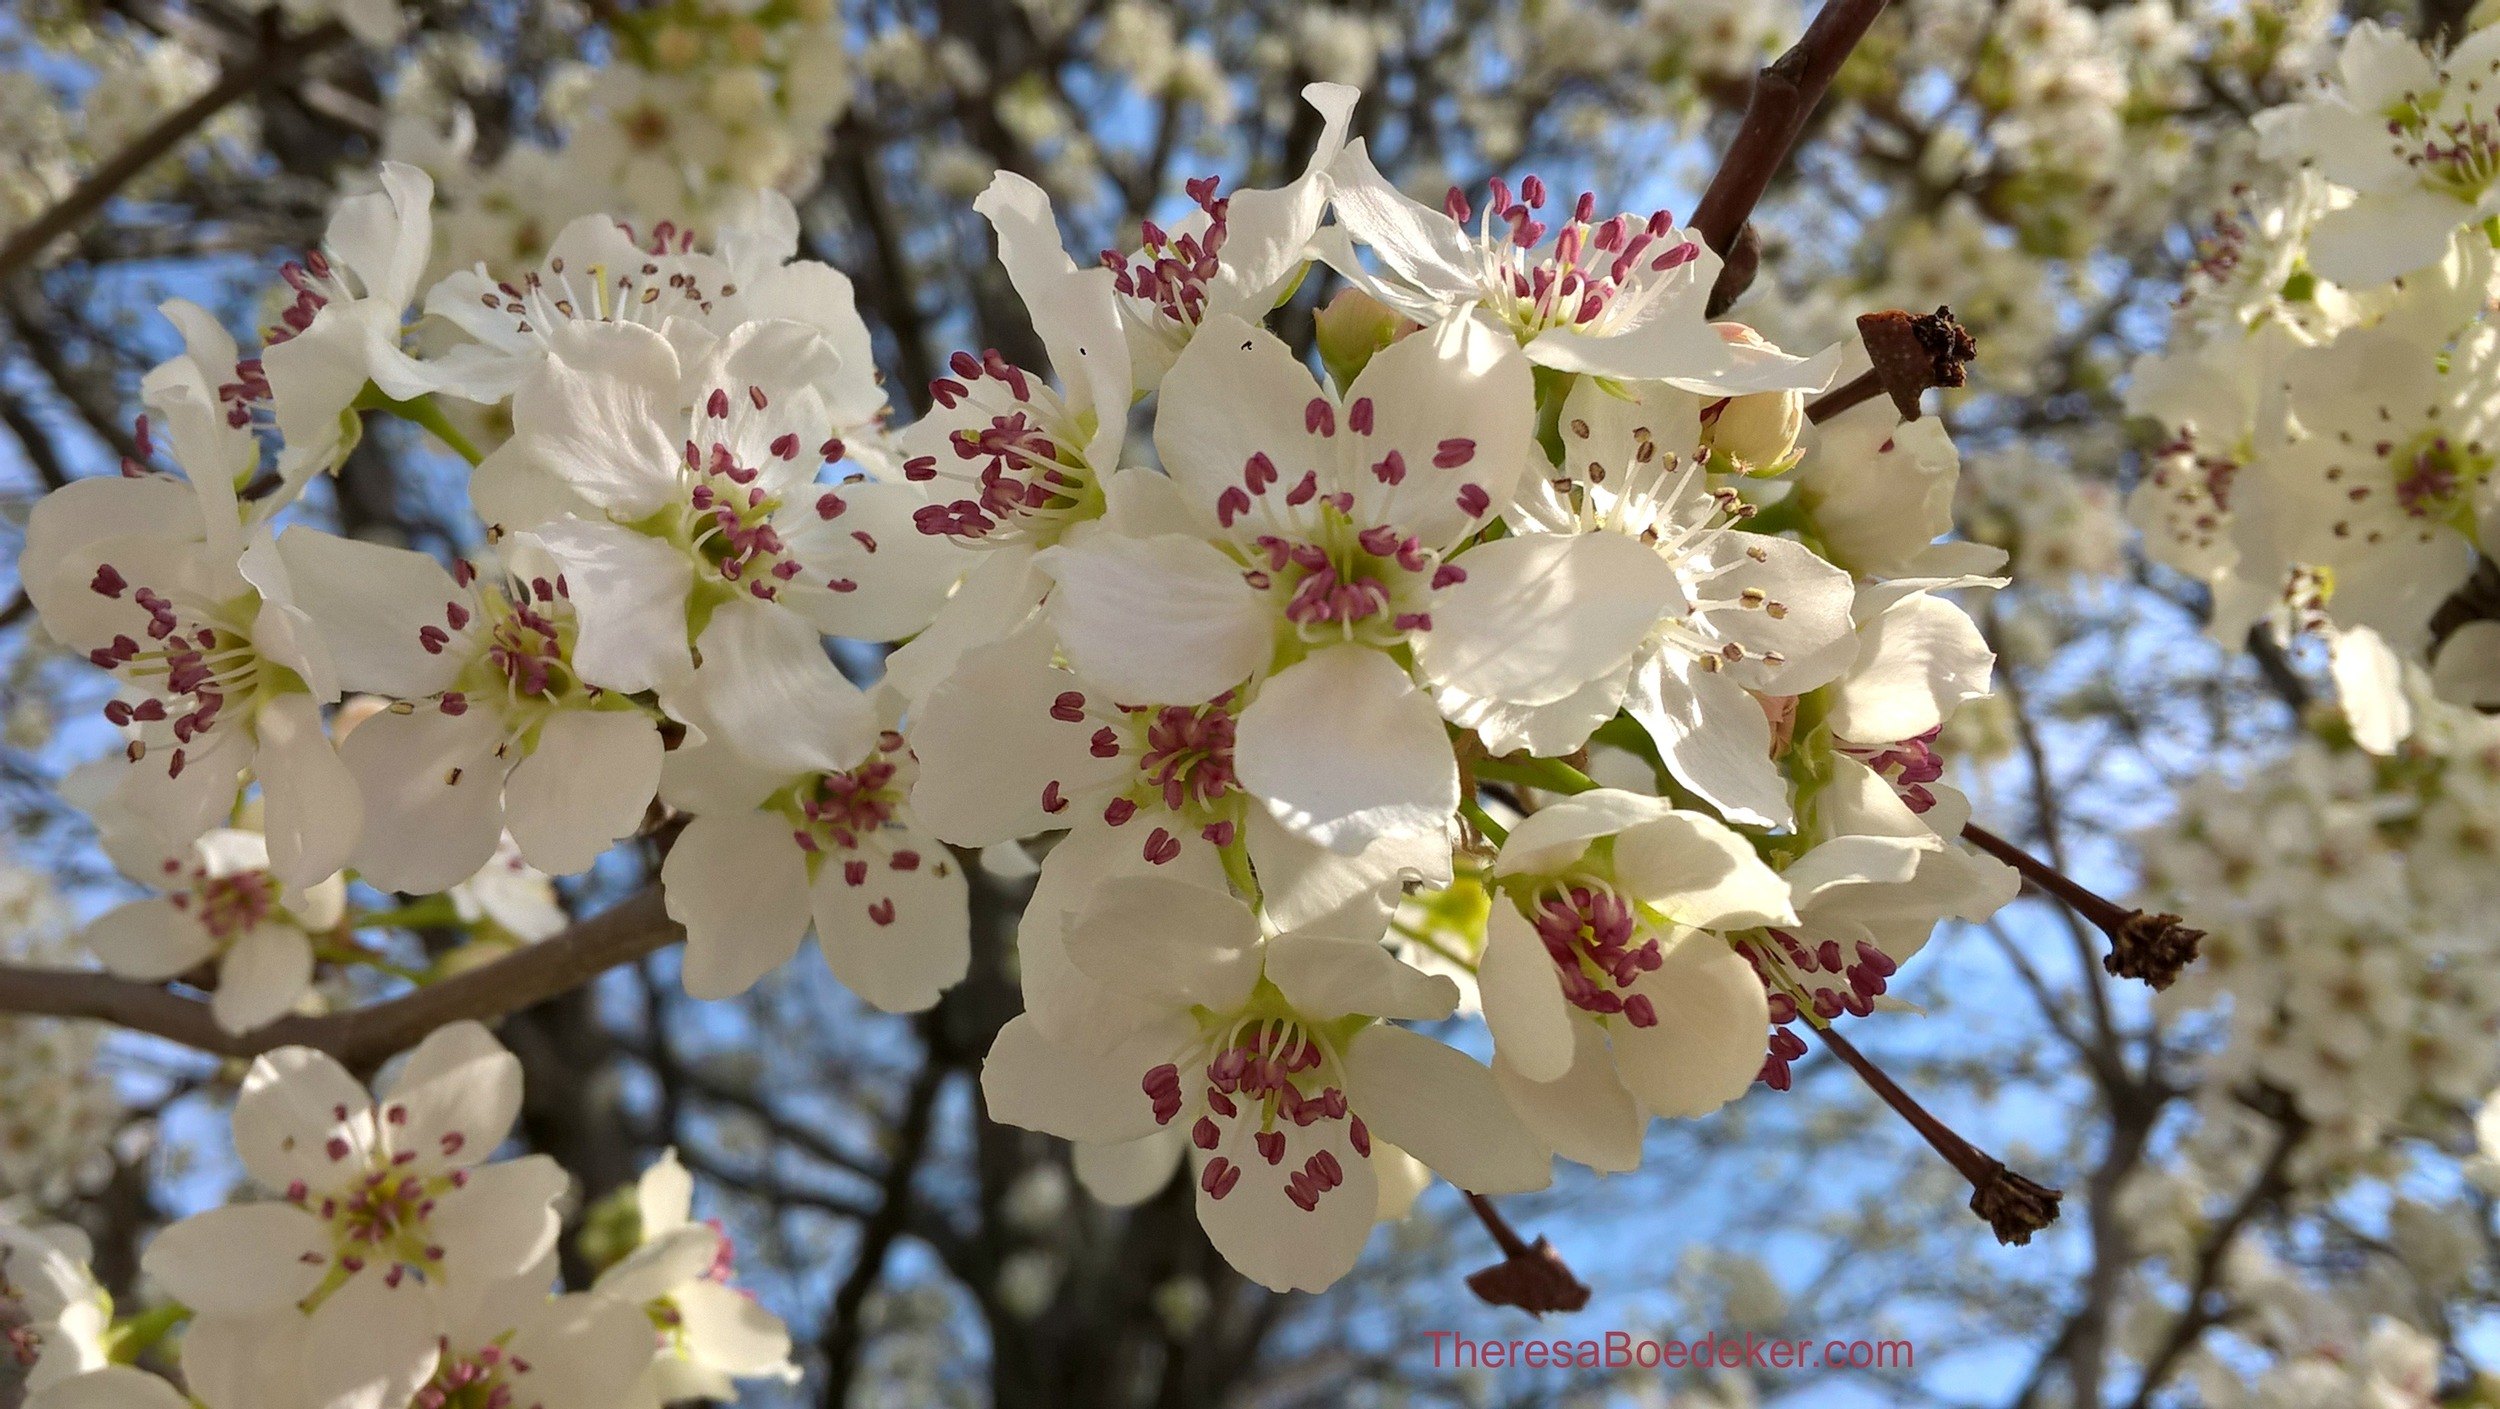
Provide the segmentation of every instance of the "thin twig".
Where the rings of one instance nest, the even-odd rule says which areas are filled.
[[[819,1342],[826,1366],[821,1402],[843,1404],[857,1372],[863,1339],[861,1319],[868,1297],[882,1275],[892,1243],[910,1227],[915,1197],[911,1187],[929,1141],[936,1103],[951,1069],[933,1047],[911,1085],[894,1131],[894,1152],[879,1191],[877,1211],[864,1222],[852,1268],[834,1294]]]
[[[155,985],[93,972],[0,966],[0,1012],[101,1020],[220,1056],[242,1059],[285,1046],[317,1047],[352,1067],[370,1067],[413,1045],[434,1029],[461,1019],[491,1021],[560,995],[613,968],[682,940],[684,930],[665,914],[659,891],[653,887],[560,933],[485,965],[378,1004],[320,1016],[290,1016],[238,1036],[216,1026],[209,1003]]]

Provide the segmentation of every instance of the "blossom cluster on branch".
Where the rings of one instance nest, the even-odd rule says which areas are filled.
[[[2001,552],[1947,537],[1956,454],[1940,427],[1878,398],[1807,421],[1843,350],[1802,357],[1703,312],[1721,261],[1666,212],[1606,213],[1531,176],[1424,205],[1395,188],[1346,130],[1358,93],[1315,85],[1324,131],[1301,176],[1273,190],[1191,184],[1194,213],[1080,266],[1039,186],[1002,172],[977,201],[1050,365],[955,353],[920,419],[896,431],[847,279],[802,257],[786,201],[705,231],[578,218],[532,268],[427,277],[436,223],[425,173],[390,163],[298,263],[250,353],[196,306],[167,305],[188,350],[148,376],[140,461],[36,506],[22,568],[45,629],[121,682],[105,713],[128,740],[91,799],[114,856],[164,894],[100,917],[87,938],[115,970],[213,988],[221,1024],[246,1031],[300,1005],[321,966],[395,968],[357,936],[444,922],[436,897],[516,863],[561,877],[669,817],[662,881],[694,997],[735,995],[789,959],[811,928],[836,977],[877,1008],[925,1010],[966,972],[967,858],[1015,842],[1048,847],[1017,946],[1026,1010],[999,1034],[982,1083],[993,1116],[1070,1137],[1098,1195],[1141,1198],[1188,1158],[1206,1231],[1235,1267],[1277,1289],[1332,1284],[1426,1168],[1479,1195],[1544,1187],[1554,1156],[1628,1169],[1651,1116],[1698,1116],[1787,1075],[1808,1031],[1872,1012],[1939,920],[1984,917],[2013,894],[2013,872],[1959,840],[1968,811],[1931,746],[1956,707],[1987,692],[1992,655],[1951,592],[1992,587]],[[549,1184],[528,1161],[473,1170],[509,1122],[516,1073],[478,1029],[430,1037],[377,1109],[315,1055],[264,1058],[235,1116],[246,1164],[285,1204],[236,1206],[168,1230],[149,1265],[194,1318],[183,1353],[193,1392],[273,1374],[388,1386],[388,1403],[581,1359],[580,1403],[609,1403],[619,1359],[583,1348],[632,1321],[587,1294],[545,1301]],[[454,562],[322,531],[290,511],[382,415],[415,423],[470,461],[478,546]],[[1460,887],[1484,897],[1456,955],[1481,998],[1493,1065],[1414,1027],[1450,1016],[1458,986],[1403,959],[1393,917],[1412,892]],[[1348,286],[1317,318],[1316,363],[1263,325],[1318,270]],[[896,645],[866,689],[840,668],[825,638]],[[269,1276],[202,1280],[196,1267],[268,1262]],[[457,424],[509,426],[484,451]],[[1902,483],[1937,486],[1905,514]]]

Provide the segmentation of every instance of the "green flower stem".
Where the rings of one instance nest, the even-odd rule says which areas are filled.
[[[1549,792],[1575,794],[1594,790],[1599,785],[1582,772],[1559,759],[1546,758],[1512,759],[1487,758],[1474,762],[1473,771],[1477,779],[1523,785]]]
[[[452,424],[433,396],[429,395],[406,401],[394,400],[369,387],[366,397],[359,398],[359,404],[369,404],[372,409],[382,410],[426,431],[458,454],[473,468],[482,462],[484,454]]]
[[[117,1321],[108,1328],[103,1338],[104,1347],[110,1360],[118,1364],[132,1364],[174,1329],[190,1318],[191,1310],[179,1304],[171,1303]]]

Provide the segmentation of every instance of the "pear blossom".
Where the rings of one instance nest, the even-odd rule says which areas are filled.
[[[2255,118],[2262,152],[2271,159],[2311,161],[2325,178],[2358,193],[2352,204],[2324,213],[2308,236],[2307,255],[2320,274],[2348,287],[2376,286],[2432,263],[2448,250],[2454,232],[2500,210],[2500,132],[2495,132],[2490,85],[2500,73],[2500,36],[2487,29],[2475,31],[2440,59],[2403,33],[2367,19],[2354,23],[2337,61],[2337,80],[2302,101],[2267,110]]]
[[[12,1216],[0,1216],[0,1325],[5,1327],[7,1358],[0,1383],[19,1385],[36,1395],[101,1370],[109,1363],[103,1339],[112,1319],[112,1301],[89,1268],[93,1253],[86,1234],[71,1226],[30,1224]]]
[[[283,441],[277,469],[291,483],[340,463],[359,437],[354,404],[370,386],[394,400],[413,400],[437,389],[436,375],[402,347],[403,328],[428,262],[432,238],[432,179],[418,168],[387,161],[379,169],[380,190],[340,200],[319,248],[281,270],[293,297],[266,330],[259,365],[268,385],[274,423]]]
[[[733,997],[791,958],[813,922],[825,960],[838,979],[872,1005],[895,1013],[926,1009],[966,971],[969,959],[967,885],[954,855],[918,827],[908,807],[914,761],[901,735],[881,728],[870,704],[819,653],[815,670],[793,677],[790,700],[807,702],[813,764],[767,766],[715,742],[678,750],[664,767],[662,796],[696,815],[670,849],[661,873],[668,913],[688,929],[682,980],[691,996],[708,999]]]
[[[1521,1116],[1565,1154],[1605,1168],[1623,1168],[1622,1151],[1637,1150],[1641,1110],[1672,1117],[1706,1114],[1746,1091],[1758,1071],[1769,1009],[1763,986],[1726,934],[1795,920],[1788,887],[1744,837],[1704,814],[1678,810],[1669,800],[1600,788],[1540,808],[1512,830],[1493,863],[1497,891],[1478,972],[1484,1010],[1509,1098]]]
[[[1597,218],[1595,193],[1583,192],[1555,227],[1542,218],[1550,193],[1540,176],[1526,176],[1516,191],[1496,177],[1480,216],[1455,186],[1437,211],[1403,194],[1374,167],[1363,139],[1348,144],[1331,166],[1333,225],[1320,233],[1316,252],[1356,287],[1427,326],[1471,310],[1517,338],[1529,360],[1548,369],[1624,380],[1661,381],[1713,395],[1824,388],[1837,370],[1840,347],[1801,360],[1760,339],[1733,336],[1705,318],[1707,300],[1723,264],[1694,231],[1679,229],[1666,210]],[[1383,271],[1375,275],[1358,258],[1357,247],[1372,251]]]
[[[578,321],[633,322],[662,333],[686,365],[698,364],[725,335],[751,320],[786,318],[814,327],[833,347],[835,359],[815,365],[825,376],[815,387],[846,456],[881,472],[890,469],[881,423],[887,408],[868,334],[846,275],[819,261],[800,259],[797,213],[779,192],[765,191],[740,218],[722,223],[705,250],[697,248],[696,232],[662,221],[639,241],[630,227],[606,215],[583,216],[564,226],[537,267],[515,279],[499,279],[482,264],[447,276],[426,293],[425,311],[458,327],[476,341],[434,360],[436,366],[459,372],[446,388],[479,401],[507,399],[543,364],[558,330]]]
[[[931,493],[914,514],[914,527],[932,543],[956,545],[961,582],[925,633],[896,652],[888,674],[907,697],[918,698],[949,672],[964,650],[1010,631],[1040,602],[1049,583],[1033,570],[1036,554],[1103,516],[1124,443],[1133,393],[1131,359],[1110,271],[1078,269],[1062,247],[1050,200],[1040,186],[1002,171],[973,204],[996,230],[1000,260],[1031,317],[1060,385],[1011,364],[994,350],[954,353],[945,374],[931,383],[932,410],[897,437],[904,477]]]
[[[1876,397],[1814,427],[1793,482],[1826,557],[1837,565],[1864,576],[1898,578],[1949,577],[1992,572],[2004,565],[2004,550],[1985,544],[1936,542],[1952,532],[1960,456],[1937,417],[1903,422],[1887,400]]]
[[[2491,471],[2500,456],[2500,330],[2475,328],[2440,368],[2400,332],[2357,329],[2289,361],[2283,376],[2303,434],[2268,459],[2265,491],[2234,512],[2234,535],[2245,574],[2252,564],[2280,564],[2273,577],[2295,565],[2319,566],[2332,573],[2327,608],[2339,625],[2372,627],[2400,652],[2417,655],[2427,644],[2431,611],[2472,571],[2473,543],[2500,540],[2500,488]]]
[[[364,815],[360,796],[322,729],[321,707],[340,694],[328,646],[295,600],[293,579],[265,528],[246,541],[233,523],[202,519],[202,502],[181,480],[159,475],[79,480],[39,502],[30,518],[22,561],[26,591],[49,632],[122,680],[126,694],[104,706],[107,718],[130,733],[124,782],[128,814],[143,821],[165,847],[181,847],[230,816],[247,769],[261,784],[271,869],[292,886],[312,886],[336,873],[353,847]]]
[[[907,486],[818,480],[817,467],[842,455],[820,387],[839,382],[839,353],[815,327],[778,318],[742,325],[690,367],[662,335],[633,322],[568,324],[551,338],[552,356],[513,398],[515,435],[478,468],[471,491],[482,518],[506,531],[525,530],[568,580],[578,625],[570,659],[583,683],[626,693],[685,685],[695,669],[690,639],[723,603],[751,600],[813,624],[821,631],[886,641],[924,626],[951,582],[953,555],[932,551],[909,519],[917,498]]]
[[[1461,1186],[1485,1194],[1542,1188],[1550,1179],[1549,1152],[1503,1105],[1490,1072],[1460,1052],[1382,1019],[1432,1020],[1452,1010],[1455,986],[1400,963],[1374,940],[1297,931],[1267,936],[1254,911],[1223,889],[1160,874],[1106,880],[1069,922],[1063,941],[1070,967],[1055,977],[1090,1020],[1080,1029],[1045,1027],[1038,1007],[1003,1028],[983,1067],[983,1092],[993,1118],[1090,1144],[1129,1145],[1168,1130],[1187,1130],[1200,1219],[1217,1248],[1245,1275],[1276,1290],[1320,1290],[1340,1278],[1357,1260],[1380,1209],[1373,1132]]]
[[[1398,881],[1410,876],[1435,885],[1449,880],[1449,838],[1437,831],[1381,839],[1354,855],[1342,856],[1289,832],[1242,787],[1236,770],[1235,739],[1246,692],[1230,692],[1196,705],[1124,705],[1053,659],[1055,641],[1038,622],[970,653],[919,710],[910,733],[921,766],[910,798],[914,812],[935,834],[956,845],[986,847],[1065,827],[1078,833],[1113,832],[1128,840],[1122,868],[1165,867],[1203,850],[1255,887],[1267,912],[1280,926],[1301,927],[1345,906],[1385,906]],[[1066,868],[1098,848],[1062,843],[1044,863],[1045,871]]]
[[[1100,262],[1112,272],[1138,391],[1152,391],[1194,334],[1209,316],[1228,315],[1250,323],[1261,320],[1290,292],[1310,258],[1310,247],[1328,205],[1330,168],[1344,148],[1359,90],[1337,83],[1311,83],[1301,89],[1304,100],[1323,117],[1323,128],[1302,174],[1280,188],[1243,190],[1220,196],[1215,178],[1192,180],[1186,189],[1197,210],[1169,227],[1148,221],[1135,254],[1104,250]]]
[[[780,1320],[728,1284],[733,1245],[715,1224],[691,1220],[692,1178],[670,1149],[641,1176],[635,1188],[638,1245],[597,1277],[592,1293],[636,1306],[660,1329],[661,1347],[645,1375],[643,1389],[654,1403],[736,1399],[738,1380],[763,1378],[796,1384],[800,1373],[789,1361],[790,1339]]]
[[[1528,484],[1515,511],[1524,542],[1537,537],[1612,538],[1644,547],[1612,583],[1591,588],[1591,598],[1638,601],[1651,608],[1631,649],[1572,693],[1545,701],[1480,696],[1452,686],[1440,692],[1445,713],[1477,730],[1493,751],[1568,752],[1619,710],[1627,711],[1655,743],[1671,775],[1734,822],[1782,826],[1791,818],[1788,784],[1772,758],[1772,725],[1757,698],[1798,694],[1837,675],[1846,664],[1851,588],[1848,574],[1793,540],[1743,530],[1753,508],[1730,491],[1710,488],[1697,445],[1700,397],[1656,382],[1618,393],[1585,379],[1566,397],[1561,412],[1565,466],[1558,478]]]
[[[267,841],[257,832],[217,828],[202,835],[183,855],[166,856],[151,872],[130,877],[161,892],[157,897],[127,902],[91,920],[81,937],[112,973],[150,983],[178,977],[214,961],[217,976],[211,1011],[220,1028],[232,1033],[250,1032],[294,1010],[310,990],[318,946],[342,926],[346,906],[345,883],[335,875],[303,890],[284,883],[270,871]]]
[[[1473,550],[1476,569],[1448,559],[1512,494],[1529,447],[1533,406],[1527,365],[1505,339],[1463,317],[1390,345],[1339,396],[1327,394],[1272,334],[1222,318],[1210,319],[1165,379],[1155,439],[1185,507],[1149,536],[1110,532],[1052,548],[1038,562],[1056,581],[1046,612],[1073,669],[1120,699],[1195,704],[1256,682],[1234,730],[1239,781],[1287,828],[1346,855],[1387,837],[1440,830],[1458,805],[1457,773],[1437,709],[1415,680],[1491,682],[1522,669],[1498,647],[1516,642],[1559,676],[1547,688],[1571,690],[1570,670],[1603,670],[1620,613],[1575,617],[1586,575],[1501,543]],[[1500,602],[1517,585],[1516,609],[1478,633],[1476,621],[1448,618],[1463,634],[1445,650],[1433,639],[1441,596],[1481,577],[1476,592]],[[1540,643],[1519,624],[1526,615],[1551,628],[1554,640]]]
[[[328,640],[339,643],[338,670],[344,686],[392,701],[343,735],[338,754],[368,802],[370,823],[351,857],[363,879],[384,889],[423,894],[446,890],[478,874],[510,833],[520,858],[544,873],[563,875],[583,871],[617,839],[636,832],[658,787],[663,749],[657,719],[625,695],[585,682],[575,660],[583,629],[565,572],[525,534],[509,535],[501,546],[502,570],[484,572],[464,559],[448,570],[424,554],[336,537],[298,526],[279,537],[278,551],[304,589],[303,606]]]
[[[432,1032],[375,1100],[333,1058],[309,1048],[283,1048],[258,1058],[245,1078],[233,1117],[236,1150],[253,1181],[280,1194],[278,1201],[230,1204],[175,1223],[156,1236],[143,1257],[144,1270],[196,1316],[182,1350],[193,1385],[250,1382],[257,1362],[281,1346],[294,1359],[311,1403],[353,1391],[403,1403],[435,1375],[439,1326],[486,1289],[538,1265],[553,1247],[566,1174],[544,1155],[487,1165],[520,1111],[520,1063],[475,1022],[461,1021]]]

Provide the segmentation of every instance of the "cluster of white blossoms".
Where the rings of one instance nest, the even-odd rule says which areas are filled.
[[[786,201],[703,237],[583,217],[532,268],[475,269],[421,288],[432,242],[427,179],[402,165],[341,204],[322,248],[283,271],[291,295],[251,358],[199,309],[169,304],[189,350],[148,377],[151,430],[180,468],[75,482],[34,509],[23,570],[46,629],[122,682],[106,713],[129,737],[100,810],[148,837],[164,897],[114,912],[92,937],[215,992],[230,1027],[265,1023],[345,939],[345,881],[421,897],[464,883],[508,846],[547,875],[580,873],[620,840],[652,836],[692,996],[734,996],[788,960],[812,928],[836,977],[879,1009],[923,1010],[966,973],[969,850],[1040,838],[1048,850],[1018,940],[1025,1003],[984,1068],[992,1116],[1070,1138],[1098,1195],[1143,1198],[1189,1160],[1209,1235],[1237,1268],[1273,1288],[1324,1288],[1353,1265],[1377,1216],[1409,1202],[1414,1161],[1479,1194],[1542,1188],[1556,1153],[1610,1171],[1635,1165],[1650,1116],[1698,1116],[1787,1073],[1809,1030],[1886,1006],[1889,979],[1946,917],[1984,918],[2013,894],[2013,873],[1958,840],[1968,812],[1933,745],[1957,707],[1986,693],[1993,657],[1951,592],[1996,586],[2002,551],[1949,541],[1957,457],[1939,426],[1870,400],[1807,425],[1841,353],[1800,358],[1702,312],[1720,261],[1666,212],[1606,214],[1531,177],[1423,205],[1389,185],[1346,131],[1357,93],[1314,84],[1325,131],[1303,174],[1275,190],[1190,182],[1188,214],[1080,266],[1039,186],[1002,172],[977,201],[1051,365],[954,353],[919,420],[895,432],[847,281],[796,250]],[[304,487],[354,446],[368,412],[419,423],[469,459],[482,543],[457,562],[326,533],[290,511]],[[406,1149],[425,1167],[371,1187],[395,1230],[503,1129],[464,1105],[456,1130],[414,1103],[319,1140],[254,1171],[274,1188],[327,1189],[339,1163]],[[1411,892],[1466,885],[1490,898],[1462,941],[1491,1037],[1491,1067],[1415,1028],[1452,1014],[1458,986],[1396,957],[1392,917]],[[253,1303],[194,1281],[175,1290],[201,1313],[379,1314],[401,1289],[326,1252]],[[1319,265],[1351,287],[1319,316],[1319,373],[1263,321]],[[522,1313],[491,1297],[412,1320],[449,1363]],[[898,644],[870,689],[836,668],[826,637]],[[509,437],[481,453],[442,414],[449,400],[500,410]],[[294,1111],[365,1108],[295,1093],[336,1079],[278,1064],[263,1077]],[[228,1212],[271,1246],[317,1230],[297,1207]],[[451,1238],[393,1231],[394,1264],[425,1272]],[[170,1285],[195,1241],[177,1229],[154,1255]],[[474,1031],[437,1050],[494,1065]],[[596,1317],[524,1308],[587,1336]],[[230,826],[252,786],[260,830]]]
[[[111,1083],[94,1074],[103,1029],[92,1024],[23,1016],[0,1017],[0,1197],[50,1208],[102,1175],[110,1143],[122,1117],[122,1104]],[[0,854],[0,951],[9,962],[40,967],[68,967],[75,953],[73,913],[43,873]]]
[[[2492,973],[2489,919],[2500,885],[2500,722],[2425,703],[2423,728],[2390,756],[2375,756],[2354,745],[2339,724],[2330,738],[2307,736],[2287,760],[2242,783],[2206,778],[2184,795],[2179,815],[2142,839],[2146,885],[2161,904],[2189,911],[2208,929],[2199,960],[2160,1000],[2180,1016],[2211,1012],[2228,1028],[2199,1075],[2212,1104],[2227,1103],[2257,1086],[2282,1093],[2309,1127],[2300,1155],[2302,1170],[2347,1168],[2409,1129],[2452,1122],[2500,1081],[2500,1059],[2488,1036],[2500,1019],[2500,978]],[[2231,1125],[2219,1111],[2208,1124]]]
[[[119,151],[152,121],[196,96],[214,80],[213,66],[181,44],[75,28],[64,45],[65,57],[91,67],[91,76],[76,100],[68,100],[34,68],[14,68],[0,75],[0,236],[41,214],[73,189],[87,168]],[[213,149],[231,146],[250,134],[248,118],[232,115],[206,128],[201,144]],[[179,180],[180,168],[169,163],[144,172],[133,192],[156,195]]]
[[[2208,928],[2197,965],[2159,999],[2164,1015],[2198,1053],[2188,1073],[2198,1118],[2161,1162],[2132,1174],[2121,1198],[2127,1229],[2142,1257],[2120,1325],[2126,1350],[2141,1360],[2160,1353],[2180,1318],[2179,1289],[2204,1278],[2231,1309],[2223,1338],[2189,1349],[2177,1369],[2203,1403],[2259,1409],[2364,1404],[2426,1409],[2440,1400],[2439,1310],[2465,1291],[2483,1242],[2471,1187],[2490,1184],[2500,1104],[2485,1098],[2500,1074],[2489,1036],[2500,1018],[2488,918],[2500,889],[2500,722],[2417,699],[2422,727],[2387,756],[2364,751],[2340,722],[2321,717],[2286,759],[2241,782],[2208,777],[2186,793],[2178,816],[2138,838],[2150,900],[2192,910]],[[2359,1232],[2330,1215],[2323,1241],[2242,1239],[2217,1256],[2213,1239],[2236,1205],[2260,1196],[2294,1211],[2372,1208]]]
[[[2500,110],[2494,109],[2500,30],[2478,29],[2444,54],[2366,20],[2354,26],[2329,74],[2298,100],[2258,115],[2261,148],[2277,167],[2219,218],[2187,278],[2168,345],[2134,368],[2128,409],[2157,423],[2160,438],[2129,506],[2154,557],[2212,588],[2215,635],[2234,641],[2254,623],[2321,629],[2335,643],[2335,674],[2363,742],[2382,750],[2410,727],[2405,672],[2429,667],[2443,698],[2468,705],[2500,702],[2500,626],[2466,600],[2499,531],[2500,326],[2492,320],[2494,213],[2500,211]]]
[[[607,212],[627,221],[672,220],[714,230],[743,213],[759,191],[803,192],[814,184],[835,124],[850,104],[853,80],[840,17],[829,0],[763,5],[726,0],[675,0],[606,13],[601,22],[609,47],[596,61],[563,65],[547,82],[548,139],[509,141],[487,158],[480,153],[476,120],[462,95],[472,87],[494,88],[494,66],[463,63],[441,50],[414,53],[393,92],[384,154],[427,171],[439,185],[438,271],[486,261],[497,268],[542,257],[560,232],[581,216]]]
[[[666,1153],[634,1189],[631,1234],[586,1290],[557,1293],[556,1244],[569,1177],[544,1155],[490,1163],[520,1110],[520,1063],[477,1024],[461,1021],[433,1032],[374,1096],[324,1053],[284,1047],[255,1061],[232,1116],[236,1156],[267,1199],[229,1203],[167,1226],[147,1247],[143,1270],[170,1301],[161,1311],[114,1327],[123,1361],[143,1349],[124,1325],[160,1338],[181,1322],[178,1358],[188,1398],[101,1349],[110,1306],[64,1238],[0,1227],[0,1276],[24,1275],[0,1292],[15,1304],[10,1341],[32,1354],[33,1409],[264,1409],[273,1404],[353,1404],[385,1409],[656,1409],[664,1403],[735,1397],[737,1379],[796,1379],[782,1324],[728,1283],[733,1250],[717,1226],[691,1220],[692,1178]]]

